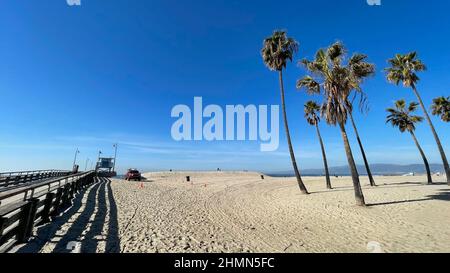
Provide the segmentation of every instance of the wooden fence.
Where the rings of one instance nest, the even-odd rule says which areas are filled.
[[[0,192],[0,253],[7,251],[16,244],[21,243],[26,243],[31,236],[35,226],[47,223],[71,205],[72,200],[76,194],[81,192],[88,186],[94,183],[95,171],[69,175],[64,177],[60,177],[30,184],[22,187]]]
[[[40,180],[66,176],[67,176],[73,173],[69,171],[55,170],[40,170],[36,171],[26,171],[16,172],[0,173],[0,189],[3,190],[8,187],[20,186],[23,184],[32,182]]]

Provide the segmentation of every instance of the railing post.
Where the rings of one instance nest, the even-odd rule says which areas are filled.
[[[30,237],[31,237],[34,225],[35,217],[37,209],[37,205],[39,201],[39,199],[35,198],[31,198],[23,208],[21,218],[19,222],[19,231],[17,235],[17,240],[22,243],[23,243],[27,242]]]
[[[45,202],[44,203],[44,207],[42,213],[42,217],[43,223],[46,223],[50,221],[50,213],[52,206],[53,199],[55,198],[56,194],[51,192],[50,192],[46,194]]]
[[[70,205],[70,201],[69,197],[70,193],[70,186],[69,184],[65,184],[63,188],[62,205],[64,208]]]
[[[32,206],[31,202],[27,202],[22,208],[20,214],[21,212],[21,216],[19,222],[17,237],[17,240],[22,243],[26,241],[25,239],[26,228],[28,220],[30,214],[31,206]]]
[[[15,185],[19,184],[21,176],[19,175],[17,176],[16,176],[13,184]]]
[[[76,186],[76,192],[79,193],[81,192],[82,188],[82,178],[80,178],[75,182]]]
[[[63,188],[58,188],[55,197],[54,210],[51,214],[52,217],[56,217],[59,213],[59,209],[61,204],[61,200],[63,192]]]
[[[3,232],[5,228],[5,226],[4,226],[7,219],[6,217],[0,216],[0,238],[3,234]]]
[[[39,199],[37,198],[31,198],[29,201],[31,202],[31,206],[29,220],[27,225],[26,234],[27,239],[31,237],[33,233],[34,223],[35,223],[36,215],[38,207]]]
[[[71,201],[74,197],[76,188],[76,183],[74,180],[70,185],[70,191],[69,198]]]
[[[82,181],[82,185],[83,189],[87,187],[87,183],[88,183],[87,177],[84,177],[80,180]]]
[[[5,183],[5,187],[8,187],[9,185],[9,184],[11,177],[9,176],[7,177],[6,178]]]

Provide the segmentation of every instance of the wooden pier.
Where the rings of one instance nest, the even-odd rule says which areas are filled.
[[[0,173],[0,191],[2,191],[12,188],[10,187],[22,186],[25,184],[31,183],[40,180],[50,179],[53,178],[67,176],[73,173],[71,171],[53,170],[38,170],[34,171],[24,171],[14,172]]]
[[[5,252],[18,243],[24,243],[28,241],[31,236],[35,226],[41,225],[49,222],[71,205],[72,200],[76,194],[81,193],[85,188],[94,183],[95,171],[73,174],[63,171],[34,171],[28,172],[8,173],[0,178],[0,207],[0,253]]]

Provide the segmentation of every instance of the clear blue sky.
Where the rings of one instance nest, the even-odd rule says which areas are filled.
[[[301,45],[297,58],[312,57],[316,50],[341,39],[350,51],[364,52],[377,67],[377,75],[366,82],[364,88],[369,97],[371,110],[366,117],[357,113],[356,117],[370,163],[422,163],[411,137],[385,125],[385,110],[396,98],[415,99],[410,90],[388,84],[383,71],[387,58],[416,49],[430,70],[420,75],[422,79],[418,87],[428,105],[434,97],[450,94],[450,56],[448,49],[450,42],[449,1],[382,0],[382,7],[368,6],[365,0],[331,1],[255,1],[211,0],[177,1],[81,0],[82,6],[68,6],[65,0],[2,1],[0,12],[0,91],[1,97],[0,170],[55,168],[67,169],[71,167],[75,148],[80,148],[79,163],[83,169],[86,158],[94,159],[99,148],[107,155],[113,154],[112,143],[119,142],[119,171],[133,166],[143,170],[176,169],[243,169],[267,171],[291,170],[282,129],[279,150],[273,153],[259,153],[259,144],[251,142],[177,143],[170,136],[172,121],[169,110],[179,103],[192,105],[194,96],[202,96],[205,104],[279,104],[278,76],[264,68],[260,55],[262,40],[277,28],[286,29]],[[304,72],[292,63],[287,70],[285,79],[288,112],[293,140],[300,168],[322,168],[322,161],[315,132],[303,119],[302,106],[309,97],[294,90],[295,82]],[[346,165],[339,129],[321,125],[331,166]],[[428,127],[425,123],[418,127],[417,134],[431,163],[441,163],[436,146]],[[433,117],[438,132],[449,156],[450,127]],[[352,145],[358,163],[362,163],[357,146]],[[356,145],[354,137],[349,128],[351,140]]]

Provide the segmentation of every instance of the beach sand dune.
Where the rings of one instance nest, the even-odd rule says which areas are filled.
[[[305,182],[311,194],[307,196],[301,194],[294,178],[280,178],[266,177],[262,180],[260,174],[248,172],[209,172],[195,173],[160,172],[144,174],[147,180],[143,182],[130,182],[116,179],[90,188],[64,219],[36,230],[38,234],[55,234],[44,239],[40,235],[41,244],[39,248],[34,247],[37,239],[20,248],[25,252],[64,252],[67,241],[80,241],[82,252],[372,252],[450,252],[450,189],[441,177],[434,177],[436,185],[425,185],[426,177],[375,177],[379,187],[369,188],[367,179],[363,177],[364,191],[368,207],[364,208],[355,205],[351,181],[349,177],[332,178],[334,190],[326,190],[324,177],[304,177]],[[186,182],[186,176],[190,176],[192,182]]]

